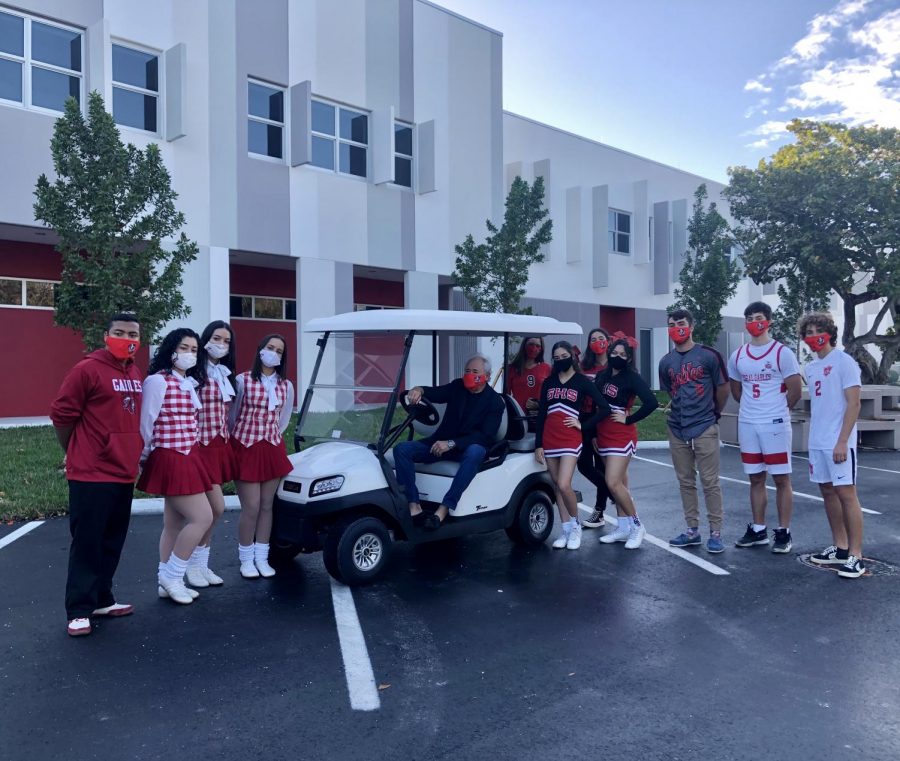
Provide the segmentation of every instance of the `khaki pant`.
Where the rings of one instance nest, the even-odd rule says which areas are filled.
[[[720,462],[719,424],[714,424],[692,441],[686,442],[678,438],[668,428],[668,436],[672,461],[678,479],[685,518],[688,528],[699,528],[699,506],[696,479],[698,471],[703,490],[709,523],[711,531],[721,531],[723,519],[723,500],[719,478]]]

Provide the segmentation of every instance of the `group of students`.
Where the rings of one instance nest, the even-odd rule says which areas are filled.
[[[159,543],[158,594],[184,605],[198,597],[197,589],[220,585],[223,579],[208,567],[214,524],[224,511],[223,485],[234,480],[241,507],[238,530],[240,574],[247,579],[276,575],[268,561],[274,496],[280,479],[291,471],[283,439],[294,404],[294,386],[285,378],[289,351],[283,336],[271,333],[260,342],[250,369],[235,376],[235,336],[226,321],[211,322],[200,335],[187,327],[170,331],[155,352],[144,380],[133,363],[142,336],[136,315],[121,312],[108,321],[104,347],[84,357],[67,375],[51,408],[51,419],[66,456],[71,542],[66,593],[69,635],[91,634],[91,617],[130,615],[134,606],[116,601],[111,586],[128,529],[135,478],[139,489],[164,498],[164,521]],[[692,341],[693,315],[681,308],[667,315],[668,333],[675,347],[659,361],[659,386],[671,396],[667,419],[670,453],[679,484],[686,529],[668,543],[676,547],[701,546],[697,475],[704,493],[710,531],[705,548],[712,553],[723,552],[718,420],[730,393],[739,403],[739,441],[743,466],[750,479],[751,521],[736,547],[748,548],[770,544],[766,521],[766,473],[773,474],[778,518],[772,552],[787,553],[791,550],[791,409],[801,395],[800,367],[792,350],[770,337],[771,307],[755,301],[744,311],[750,340],[733,353],[727,367],[718,351]],[[635,339],[597,327],[590,332],[584,355],[566,340],[554,343],[548,365],[541,337],[526,337],[506,371],[508,387],[535,431],[535,459],[546,466],[553,482],[563,530],[552,546],[574,550],[581,546],[582,529],[603,527],[606,502],[614,501],[618,525],[599,542],[639,549],[646,533],[628,486],[628,466],[638,444],[637,423],[658,409],[657,399],[634,366]],[[813,312],[800,319],[799,336],[817,357],[804,368],[812,407],[809,440],[810,480],[819,484],[834,543],[810,557],[813,563],[835,567],[842,578],[858,578],[866,573],[862,553],[862,513],[856,493],[856,422],[860,407],[860,370],[857,362],[836,347],[837,329],[829,314]],[[593,514],[582,523],[572,482],[576,467],[598,490]],[[465,374],[490,376],[486,358],[472,359]],[[434,444],[427,456],[444,456],[457,442]],[[405,488],[414,503],[414,481]]]
[[[745,326],[750,339],[732,354],[727,365],[715,349],[693,342],[694,317],[687,309],[675,309],[667,314],[668,334],[675,347],[659,361],[659,387],[670,395],[667,419],[669,449],[680,490],[686,529],[668,543],[681,548],[701,546],[697,475],[703,490],[709,525],[706,548],[711,554],[725,551],[721,535],[724,513],[720,476],[720,441],[718,421],[730,395],[739,403],[738,436],[743,468],[750,481],[751,520],[735,547],[748,548],[770,545],[770,535],[766,525],[767,473],[774,477],[778,523],[772,534],[772,552],[786,554],[792,549],[791,521],[792,509],[792,442],[791,411],[802,394],[801,368],[793,351],[770,336],[771,306],[755,301],[745,308]],[[628,486],[628,465],[637,445],[637,423],[658,409],[657,399],[634,366],[635,339],[598,328],[590,332],[584,356],[566,340],[554,343],[551,352],[552,366],[544,361],[544,343],[540,337],[526,337],[506,372],[509,391],[532,421],[536,436],[535,459],[546,464],[554,485],[563,530],[552,547],[579,549],[584,529],[605,526],[604,508],[611,498],[617,510],[617,526],[599,539],[606,545],[624,541],[626,549],[638,549],[646,533]],[[810,480],[819,485],[834,543],[809,558],[815,564],[834,567],[842,578],[858,578],[866,573],[862,552],[862,512],[856,492],[856,423],[860,408],[860,366],[837,346],[837,328],[830,314],[811,312],[799,320],[798,333],[815,357],[805,368],[811,411],[809,438]],[[581,522],[572,480],[576,467],[598,490],[592,516]],[[642,405],[632,413],[634,399],[640,399]]]
[[[294,387],[285,376],[289,352],[283,335],[271,334],[261,340],[250,369],[235,376],[236,348],[232,328],[224,321],[212,321],[200,335],[188,328],[179,328],[167,334],[152,357],[147,377],[142,379],[133,361],[140,344],[140,326],[135,314],[119,313],[110,318],[105,335],[105,348],[90,353],[68,373],[51,408],[51,418],[66,456],[71,542],[66,593],[68,633],[73,636],[91,634],[91,617],[130,615],[134,606],[115,601],[111,585],[127,532],[135,479],[139,489],[164,498],[163,527],[159,542],[158,595],[186,605],[198,597],[197,589],[221,585],[223,579],[208,566],[213,527],[224,511],[223,485],[234,480],[241,507],[238,529],[240,573],[244,578],[272,577],[276,572],[268,563],[273,501],[279,480],[291,470],[282,435],[289,422],[294,403]]]

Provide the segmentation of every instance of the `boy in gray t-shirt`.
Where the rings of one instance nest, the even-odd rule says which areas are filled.
[[[660,385],[672,398],[668,424],[668,435],[672,460],[679,483],[687,531],[672,539],[668,544],[678,547],[697,546],[701,544],[699,529],[699,506],[696,481],[698,471],[703,490],[710,527],[707,549],[711,554],[724,551],[721,535],[723,515],[722,493],[719,478],[719,442],[718,419],[729,395],[728,375],[722,356],[714,349],[695,343],[691,336],[694,318],[687,309],[677,309],[667,315],[669,334],[676,347],[662,358],[659,365]]]

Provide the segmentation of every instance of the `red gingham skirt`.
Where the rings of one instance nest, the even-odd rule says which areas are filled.
[[[237,468],[236,457],[233,449],[226,440],[219,436],[215,436],[208,445],[198,445],[200,455],[213,484],[220,485],[230,482],[234,479]]]
[[[152,451],[144,467],[137,485],[138,489],[148,493],[163,496],[179,496],[203,493],[211,489],[212,483],[199,451],[199,446],[195,445],[189,454],[185,455],[173,449],[158,447]]]
[[[280,445],[276,446],[267,441],[262,440],[247,448],[235,439],[230,439],[236,458],[236,469],[234,475],[234,480],[258,483],[281,478],[291,472],[292,466],[287,456],[283,440]]]

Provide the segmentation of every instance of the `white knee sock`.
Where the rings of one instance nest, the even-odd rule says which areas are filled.
[[[164,577],[172,581],[182,581],[189,561],[178,558],[173,551],[162,572]]]
[[[202,566],[203,548],[198,545],[193,551],[188,561],[188,567],[195,567]]]
[[[269,551],[269,544],[255,543],[253,546],[254,559],[257,561],[267,562]]]
[[[159,561],[158,566],[158,575],[161,576],[165,573],[166,566],[166,562],[162,561]]]
[[[200,554],[199,559],[199,565],[203,568],[208,568],[209,563],[210,551],[210,546],[198,546],[197,550]]]
[[[254,546],[253,544],[245,546],[239,543],[239,560],[242,565],[253,562],[254,556]]]
[[[619,529],[623,529],[627,530],[630,529],[631,522],[629,516],[621,516],[617,518],[617,525]]]

